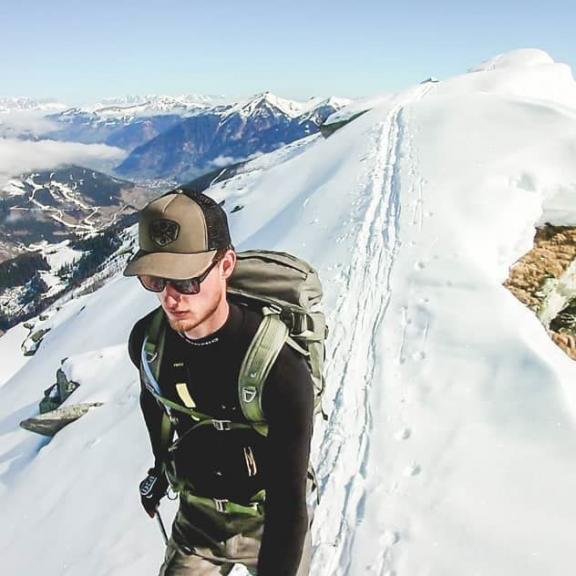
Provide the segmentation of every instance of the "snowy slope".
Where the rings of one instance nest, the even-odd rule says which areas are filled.
[[[324,281],[329,324],[327,425],[319,425],[315,446],[323,497],[315,518],[314,576],[375,574],[381,576],[532,576],[572,574],[576,501],[575,367],[548,338],[538,320],[501,286],[510,265],[531,246],[535,223],[559,218],[575,223],[576,86],[569,70],[538,51],[521,51],[496,58],[475,71],[441,83],[424,84],[388,98],[325,141],[316,137],[297,153],[278,157],[278,163],[215,186],[213,196],[244,209],[229,215],[237,248],[263,247],[292,251],[316,264]],[[137,375],[127,359],[125,344],[132,323],[155,304],[133,279],[115,277],[98,292],[69,302],[47,321],[52,327],[35,357],[21,363],[14,329],[0,340],[0,355],[11,358],[11,376],[0,389],[0,556],[8,573],[28,576],[41,567],[44,575],[139,576],[156,574],[163,548],[157,527],[139,508],[136,487],[152,458],[138,405]],[[57,435],[51,443],[18,428],[19,421],[35,413],[37,403],[65,356],[64,369],[82,384],[68,401],[106,403]]]

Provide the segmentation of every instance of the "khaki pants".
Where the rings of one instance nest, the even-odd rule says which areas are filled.
[[[191,554],[186,553],[170,538],[166,551],[165,560],[160,570],[159,576],[217,576],[229,574],[236,563],[245,565],[252,575],[258,575],[256,570],[260,543],[260,539],[239,534],[227,540],[223,545],[223,555],[216,555],[212,549],[207,547],[194,547]],[[306,537],[297,576],[308,576],[310,567],[311,553],[311,542],[310,531],[308,531]]]

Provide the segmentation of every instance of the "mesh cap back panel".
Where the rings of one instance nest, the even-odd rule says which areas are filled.
[[[201,193],[185,192],[185,194],[196,202],[201,208],[204,214],[207,229],[208,241],[208,250],[215,250],[228,247],[231,243],[226,214],[222,207],[211,198]]]

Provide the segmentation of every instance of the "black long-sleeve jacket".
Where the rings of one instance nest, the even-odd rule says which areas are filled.
[[[176,428],[179,437],[184,437],[175,453],[175,461],[178,475],[188,479],[198,494],[243,503],[262,488],[266,490],[264,530],[258,565],[259,576],[294,576],[297,572],[308,523],[306,503],[306,485],[314,411],[313,386],[304,358],[285,345],[269,374],[263,393],[262,406],[269,428],[268,437],[263,437],[254,430],[219,431],[211,426],[203,426],[186,436],[193,422],[188,415],[179,416]],[[159,381],[163,396],[182,404],[184,395],[192,399],[198,411],[218,419],[244,421],[238,397],[238,376],[242,360],[262,318],[257,312],[230,302],[230,314],[224,326],[213,334],[200,340],[190,340],[167,327],[166,337]],[[146,388],[142,385],[140,402],[157,465],[162,457],[159,442],[162,408]],[[186,546],[206,544],[200,540],[207,534],[217,542],[230,536],[207,524],[190,510],[188,528],[173,536]],[[152,312],[136,323],[130,335],[129,349],[132,362],[139,367],[143,339],[152,317]],[[181,503],[180,513],[187,514]]]

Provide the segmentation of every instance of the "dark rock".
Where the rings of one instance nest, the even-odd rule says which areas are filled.
[[[84,415],[91,409],[102,405],[102,403],[87,403],[67,407],[59,408],[38,416],[24,420],[19,425],[24,429],[46,436],[53,436],[60,430],[69,424],[77,420]]]

